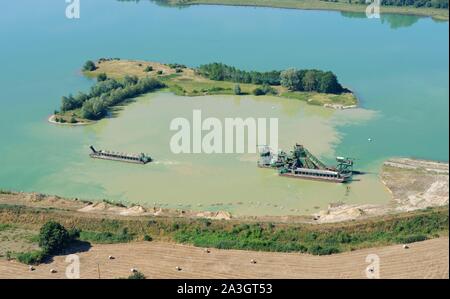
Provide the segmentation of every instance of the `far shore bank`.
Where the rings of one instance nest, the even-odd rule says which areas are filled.
[[[206,5],[240,6],[251,7],[263,7],[289,9],[306,10],[333,11],[355,13],[365,13],[368,4],[352,4],[348,3],[314,0],[294,1],[296,0],[186,0],[167,0],[168,4],[175,6]],[[438,21],[449,21],[449,13],[448,9],[427,8],[417,8],[413,6],[380,6],[380,14],[395,14],[425,17],[430,17]]]

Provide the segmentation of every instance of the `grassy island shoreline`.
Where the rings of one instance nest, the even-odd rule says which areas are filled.
[[[115,113],[117,106],[126,104],[132,99],[147,93],[166,89],[180,96],[229,95],[253,95],[257,96],[268,95],[307,102],[308,104],[337,109],[355,108],[359,102],[351,91],[341,86],[332,72],[326,72],[318,70],[302,70],[290,69],[283,71],[260,72],[239,70],[233,67],[217,63],[213,63],[194,68],[190,68],[181,64],[165,64],[156,62],[102,58],[95,62],[88,61],[83,68],[83,74],[90,78],[96,78],[97,82],[88,93],[80,93],[74,96],[70,95],[63,97],[60,111],[55,111],[48,121],[57,124],[89,124],[107,116]]]

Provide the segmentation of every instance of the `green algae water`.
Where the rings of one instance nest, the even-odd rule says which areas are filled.
[[[73,197],[143,203],[167,207],[201,210],[225,210],[244,215],[271,215],[304,214],[325,207],[332,202],[363,203],[383,203],[391,199],[377,176],[382,160],[395,155],[448,161],[448,72],[448,23],[410,16],[387,15],[378,20],[365,18],[358,14],[243,7],[195,6],[181,9],[158,6],[151,2],[81,1],[81,19],[73,20],[65,18],[65,2],[47,1],[11,1],[4,3],[0,15],[0,87],[0,188],[24,191],[35,191]],[[334,71],[342,83],[356,92],[361,101],[361,109],[336,111],[308,105],[299,101],[269,97],[231,96],[179,97],[164,91],[144,96],[124,108],[116,118],[106,119],[92,126],[80,127],[52,126],[46,120],[54,109],[58,109],[61,96],[90,88],[93,82],[80,74],[80,67],[87,59],[113,57],[182,63],[191,66],[218,61],[249,70],[283,69],[288,67],[315,68]],[[168,126],[174,117],[192,118],[192,109],[200,109],[207,117],[279,117],[280,147],[288,150],[296,142],[301,142],[322,159],[331,164],[335,155],[346,155],[356,159],[356,168],[369,172],[348,186],[278,177],[274,171],[255,168],[257,155],[175,155],[170,152],[169,141],[173,133]],[[128,152],[147,152],[157,160],[145,166],[93,160],[88,157],[90,143],[99,148]]]

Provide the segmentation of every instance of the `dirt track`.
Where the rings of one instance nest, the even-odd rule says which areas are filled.
[[[145,274],[148,278],[365,278],[365,270],[369,264],[365,261],[368,254],[377,254],[380,259],[380,278],[449,278],[449,240],[447,236],[442,238],[411,244],[409,249],[404,249],[399,245],[361,250],[329,256],[313,256],[304,254],[255,252],[232,250],[222,250],[212,249],[208,254],[204,249],[183,245],[158,242],[146,242],[106,245],[95,245],[88,251],[79,253],[81,278],[98,278],[98,267],[102,278],[110,278],[127,277],[130,273],[130,269],[134,267]],[[38,266],[34,272],[29,271],[27,266],[13,261],[0,260],[0,278],[64,278],[66,265],[65,256],[57,256],[52,263]],[[49,273],[52,268],[59,271],[54,274]],[[115,259],[109,260],[108,255],[113,255]],[[255,259],[257,263],[252,265],[251,259]],[[176,270],[177,266],[181,267],[181,271]]]

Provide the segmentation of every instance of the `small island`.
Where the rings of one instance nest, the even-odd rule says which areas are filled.
[[[117,106],[125,104],[132,99],[144,94],[164,89],[168,89],[175,94],[181,96],[228,95],[252,95],[257,96],[268,95],[304,101],[309,104],[338,109],[343,109],[356,107],[358,102],[354,94],[340,84],[335,74],[331,72],[312,69],[307,70],[289,69],[282,71],[273,71],[263,72],[242,70],[220,63],[213,63],[202,65],[197,68],[191,68],[179,63],[167,64],[146,61],[124,60],[117,58],[102,58],[95,62],[87,61],[83,67],[83,74],[90,78],[95,78],[97,81],[88,92],[80,92],[75,95],[63,96],[60,110],[55,112],[49,119],[51,123],[76,125],[87,124],[115,113]]]

